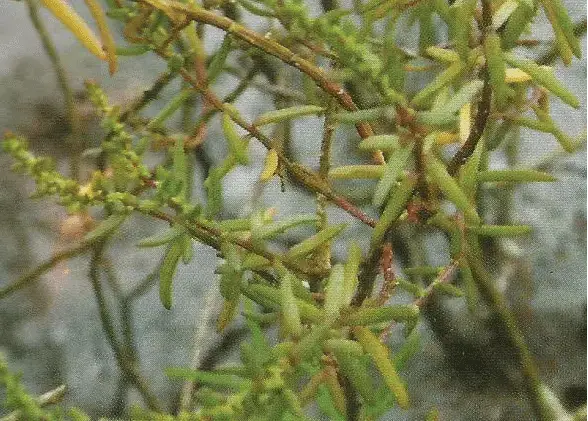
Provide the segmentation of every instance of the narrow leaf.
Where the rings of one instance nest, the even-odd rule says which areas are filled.
[[[437,77],[435,79],[432,83],[428,85],[413,98],[411,102],[414,106],[423,106],[427,100],[438,91],[454,81],[460,76],[465,66],[460,62],[455,62]]]
[[[284,325],[284,332],[298,339],[302,333],[302,326],[298,307],[292,289],[292,280],[293,276],[288,272],[282,277],[280,286],[281,298],[281,309]]]
[[[62,0],[41,0],[42,4],[63,24],[67,27],[80,42],[93,54],[97,57],[103,60],[107,60],[107,55],[103,50],[102,45],[91,29],[90,29],[86,23],[77,13],[74,9],[70,7],[66,1]]]
[[[377,179],[381,178],[384,173],[385,169],[385,165],[350,165],[348,166],[343,166],[334,168],[330,170],[328,176],[333,179]]]
[[[252,232],[252,236],[257,239],[262,239],[273,238],[278,235],[283,233],[290,229],[303,225],[317,224],[317,215],[298,215],[286,219],[269,224],[263,225],[254,229]]]
[[[228,113],[223,113],[222,120],[222,126],[223,132],[227,141],[229,151],[235,158],[238,163],[244,165],[248,165],[249,159],[247,150],[248,146],[248,142],[240,137],[237,132],[232,119]]]
[[[384,173],[381,178],[376,187],[373,198],[373,202],[374,206],[380,206],[385,202],[389,195],[391,189],[395,184],[397,180],[403,173],[405,166],[406,168],[414,146],[413,142],[409,145],[401,148],[395,151],[388,160]]]
[[[228,56],[231,51],[231,37],[228,33],[224,38],[222,44],[213,57],[210,63],[207,68],[207,82],[211,85],[222,72]]]
[[[531,76],[535,82],[544,87],[555,95],[562,99],[565,103],[577,109],[580,105],[578,98],[564,86],[561,83],[552,73],[531,60],[524,58],[519,58],[510,52],[508,53],[504,53],[504,59],[512,66],[520,69]]]
[[[116,71],[117,67],[116,46],[112,35],[109,29],[104,12],[97,0],[85,0],[86,3],[97,25],[106,56],[106,60],[108,61],[110,75],[113,75]]]
[[[106,219],[102,221],[91,231],[84,236],[84,241],[88,242],[92,242],[100,238],[106,237],[111,234],[125,221],[129,214],[113,214]]]
[[[464,85],[454,94],[450,97],[449,101],[441,106],[442,111],[448,113],[452,114],[457,112],[466,104],[472,102],[472,101],[482,88],[483,82],[479,80],[474,80],[469,82]]]
[[[479,235],[493,237],[508,237],[515,236],[526,235],[532,232],[532,228],[530,226],[522,225],[479,225],[481,226],[470,227],[466,228],[470,231]]]
[[[191,89],[184,89],[173,98],[147,125],[147,129],[153,129],[159,127],[179,109],[185,101],[189,99],[193,94],[194,91]]]
[[[394,365],[390,359],[390,354],[388,348],[380,342],[380,340],[367,328],[358,326],[353,329],[353,332],[364,349],[365,352],[371,356],[376,366],[382,375],[386,384],[392,392],[401,408],[406,409],[409,407],[409,399],[405,384],[398,374]]]
[[[506,83],[506,65],[503,59],[499,35],[493,32],[486,35],[484,42],[484,49],[489,75],[490,83],[494,91],[494,98],[496,106],[501,110],[505,108],[508,103],[508,97],[511,90]]]
[[[329,279],[326,288],[324,308],[326,320],[327,323],[334,321],[339,315],[340,309],[345,305],[344,300],[345,300],[344,291],[344,266],[341,264],[337,264],[332,267]]]
[[[426,158],[426,170],[432,182],[437,185],[449,200],[454,203],[457,208],[462,211],[467,220],[474,224],[478,224],[480,219],[474,206],[469,200],[467,196],[457,183],[448,173],[445,167],[438,159],[431,155]]]
[[[336,121],[343,123],[354,124],[359,123],[364,121],[377,120],[383,118],[388,118],[389,120],[393,120],[395,113],[394,108],[390,107],[378,107],[350,112],[336,113],[331,116]]]
[[[395,149],[399,147],[399,137],[396,135],[375,135],[363,139],[358,146],[360,150],[369,151],[375,151],[379,150],[388,151]]]
[[[178,237],[168,248],[162,262],[159,275],[160,277],[160,282],[159,293],[160,299],[164,307],[169,310],[172,306],[173,280],[179,260],[184,251],[184,242]]]
[[[373,379],[369,373],[368,368],[356,354],[347,352],[347,350],[343,349],[334,348],[333,352],[338,363],[340,372],[347,378],[355,390],[359,393],[366,403],[370,404],[374,402],[375,398],[374,393],[375,389]]]
[[[348,249],[348,256],[344,271],[344,279],[343,302],[346,306],[350,303],[357,287],[358,281],[359,266],[360,266],[362,255],[361,247],[354,241],[352,241]]]
[[[528,169],[511,169],[509,170],[492,170],[479,172],[476,177],[479,182],[513,182],[517,183],[532,182],[553,182],[557,180],[553,175],[544,172]]]
[[[259,126],[267,125],[267,124],[280,122],[293,119],[299,117],[318,114],[322,114],[326,109],[322,107],[313,105],[305,105],[303,106],[297,106],[271,111],[263,114],[254,121],[254,125]]]
[[[305,256],[309,254],[325,243],[336,237],[338,235],[346,228],[347,224],[338,224],[327,227],[314,235],[293,246],[285,255],[286,259],[291,260]]]
[[[372,233],[371,245],[377,245],[381,243],[387,230],[399,217],[405,208],[406,204],[412,196],[412,193],[417,181],[415,177],[407,176],[400,183],[392,192],[384,210]]]

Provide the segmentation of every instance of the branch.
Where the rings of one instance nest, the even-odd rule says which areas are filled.
[[[94,293],[98,304],[102,326],[119,367],[122,372],[136,388],[141,395],[149,409],[156,411],[161,412],[161,406],[156,397],[151,390],[147,382],[138,371],[132,359],[127,356],[117,339],[113,320],[110,311],[107,306],[106,301],[100,280],[99,270],[102,259],[102,253],[105,245],[102,241],[94,247],[90,266],[89,275]]]
[[[62,401],[65,396],[66,392],[66,385],[61,385],[56,388],[45,393],[41,395],[35,399],[37,403],[40,407],[43,407],[51,405],[56,404]],[[21,410],[16,410],[1,418],[0,417],[0,421],[18,421],[23,419]]]
[[[481,72],[483,81],[482,96],[478,109],[473,129],[465,142],[453,157],[448,165],[448,173],[453,176],[472,154],[482,136],[490,114],[491,104],[492,90],[487,64],[485,64]],[[491,27],[492,23],[491,7],[490,0],[482,0],[482,18],[480,24],[480,30],[482,35],[481,44],[483,45],[486,33]]]
[[[89,249],[93,242],[83,242],[72,247],[54,255],[49,259],[28,273],[22,276],[7,286],[0,289],[0,299],[1,299],[27,286],[38,279],[42,275],[50,270],[63,260],[71,258],[84,252]]]
[[[358,109],[350,95],[339,84],[328,79],[323,70],[293,52],[279,43],[255,32],[226,17],[217,15],[203,8],[195,8],[173,1],[169,1],[164,4],[159,0],[140,0],[145,3],[168,14],[172,12],[179,12],[192,20],[214,26],[256,47],[289,65],[296,68],[309,77],[322,89],[331,96],[337,99],[338,103],[345,109],[349,111],[354,111]],[[365,138],[373,135],[373,130],[370,124],[366,122],[359,122],[356,126],[359,136]]]
[[[69,143],[72,148],[72,157],[70,169],[73,178],[79,178],[79,149],[76,147],[80,132],[80,124],[78,115],[75,104],[73,91],[69,83],[65,69],[62,64],[60,58],[48,32],[38,14],[38,5],[37,0],[26,0],[29,11],[29,17],[40,37],[43,47],[53,66],[56,77],[64,99],[67,118],[70,126],[70,130]]]

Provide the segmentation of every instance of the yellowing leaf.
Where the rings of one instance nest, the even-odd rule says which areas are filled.
[[[459,115],[459,137],[461,144],[465,143],[468,138],[470,134],[471,128],[471,104],[467,103],[461,107]]]
[[[106,56],[109,66],[109,71],[111,75],[116,72],[117,66],[116,46],[112,35],[106,22],[105,14],[97,0],[85,0],[88,7],[97,24],[101,40],[104,46]]]
[[[41,0],[42,4],[62,23],[66,26],[81,43],[93,54],[97,57],[103,60],[107,58],[106,54],[103,50],[102,45],[96,36],[83,19],[69,5],[65,0]]]
[[[505,83],[523,83],[532,80],[531,76],[521,70],[517,68],[508,68],[505,72]]]
[[[276,149],[270,149],[267,154],[264,163],[264,167],[260,176],[260,181],[267,181],[272,178],[276,171],[278,167],[278,155]]]

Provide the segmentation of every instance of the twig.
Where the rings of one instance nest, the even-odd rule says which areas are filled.
[[[26,0],[29,11],[29,17],[40,37],[43,47],[53,66],[56,77],[62,93],[65,104],[65,108],[70,130],[68,140],[72,149],[72,154],[70,170],[72,178],[79,179],[80,172],[79,157],[81,150],[78,146],[80,130],[79,116],[75,104],[73,91],[68,80],[67,74],[48,31],[38,15],[38,5],[37,0]]]
[[[473,128],[465,142],[453,157],[448,165],[448,173],[453,176],[472,154],[483,134],[490,114],[491,104],[492,88],[486,63],[481,72],[483,83],[482,94]],[[482,0],[482,17],[480,25],[480,29],[483,43],[486,36],[486,32],[491,28],[492,22],[491,7],[490,0]]]
[[[56,388],[45,393],[36,398],[37,404],[42,407],[59,403],[64,399],[67,390],[65,385],[61,385]],[[0,421],[17,421],[22,420],[22,411],[16,410],[1,418],[0,417]]]
[[[45,262],[41,264],[31,271],[0,290],[0,300],[14,292],[27,286],[38,279],[43,274],[50,270],[60,262],[85,252],[89,249],[92,244],[91,242],[83,242],[54,255]]]
[[[174,1],[167,2],[165,7],[160,4],[158,0],[140,0],[160,10],[166,11],[167,7],[184,15],[195,21],[211,25],[221,29],[279,59],[285,63],[298,69],[312,79],[322,89],[331,96],[335,98],[343,108],[349,111],[354,111],[358,109],[350,95],[339,84],[329,80],[324,71],[277,42],[255,32],[226,17],[218,15],[203,8],[193,8]],[[373,135],[373,130],[370,124],[366,122],[361,122],[356,125],[359,136],[363,138]]]
[[[376,220],[370,217],[356,206],[343,197],[334,192],[319,176],[305,167],[297,163],[291,162],[282,151],[277,151],[280,161],[288,170],[293,177],[304,185],[310,190],[322,194],[328,199],[342,209],[362,222],[372,227],[376,225]],[[227,111],[226,106],[212,91],[201,86],[198,83],[186,69],[181,69],[180,73],[184,79],[190,83],[190,85],[203,94],[206,98],[216,109],[229,112],[233,120],[241,127],[247,131],[254,137],[258,139],[268,150],[274,148],[274,142],[254,125],[250,124],[232,109]]]
[[[193,342],[193,350],[190,368],[196,368],[200,363],[201,356],[209,331],[209,320],[213,312],[217,306],[218,298],[217,288],[216,285],[210,285],[207,290],[205,297],[204,306],[200,314]],[[191,405],[195,382],[191,380],[187,380],[183,385],[180,397],[179,412],[188,411]]]
[[[107,306],[100,279],[99,269],[102,258],[102,254],[105,244],[102,242],[97,244],[94,248],[90,264],[89,276],[99,309],[100,317],[103,329],[111,348],[112,349],[119,368],[140,393],[146,404],[152,410],[161,412],[161,406],[156,397],[151,390],[146,380],[138,372],[133,360],[128,357],[118,342],[111,314]]]

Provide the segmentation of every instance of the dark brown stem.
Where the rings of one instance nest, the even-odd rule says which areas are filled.
[[[481,77],[483,81],[482,96],[478,108],[474,124],[469,136],[465,142],[451,160],[448,166],[448,173],[453,176],[472,154],[483,134],[490,114],[491,107],[492,87],[491,87],[487,65],[485,65],[481,72]],[[491,7],[490,0],[482,0],[482,18],[480,22],[481,43],[483,46],[487,31],[491,29],[492,22]]]

